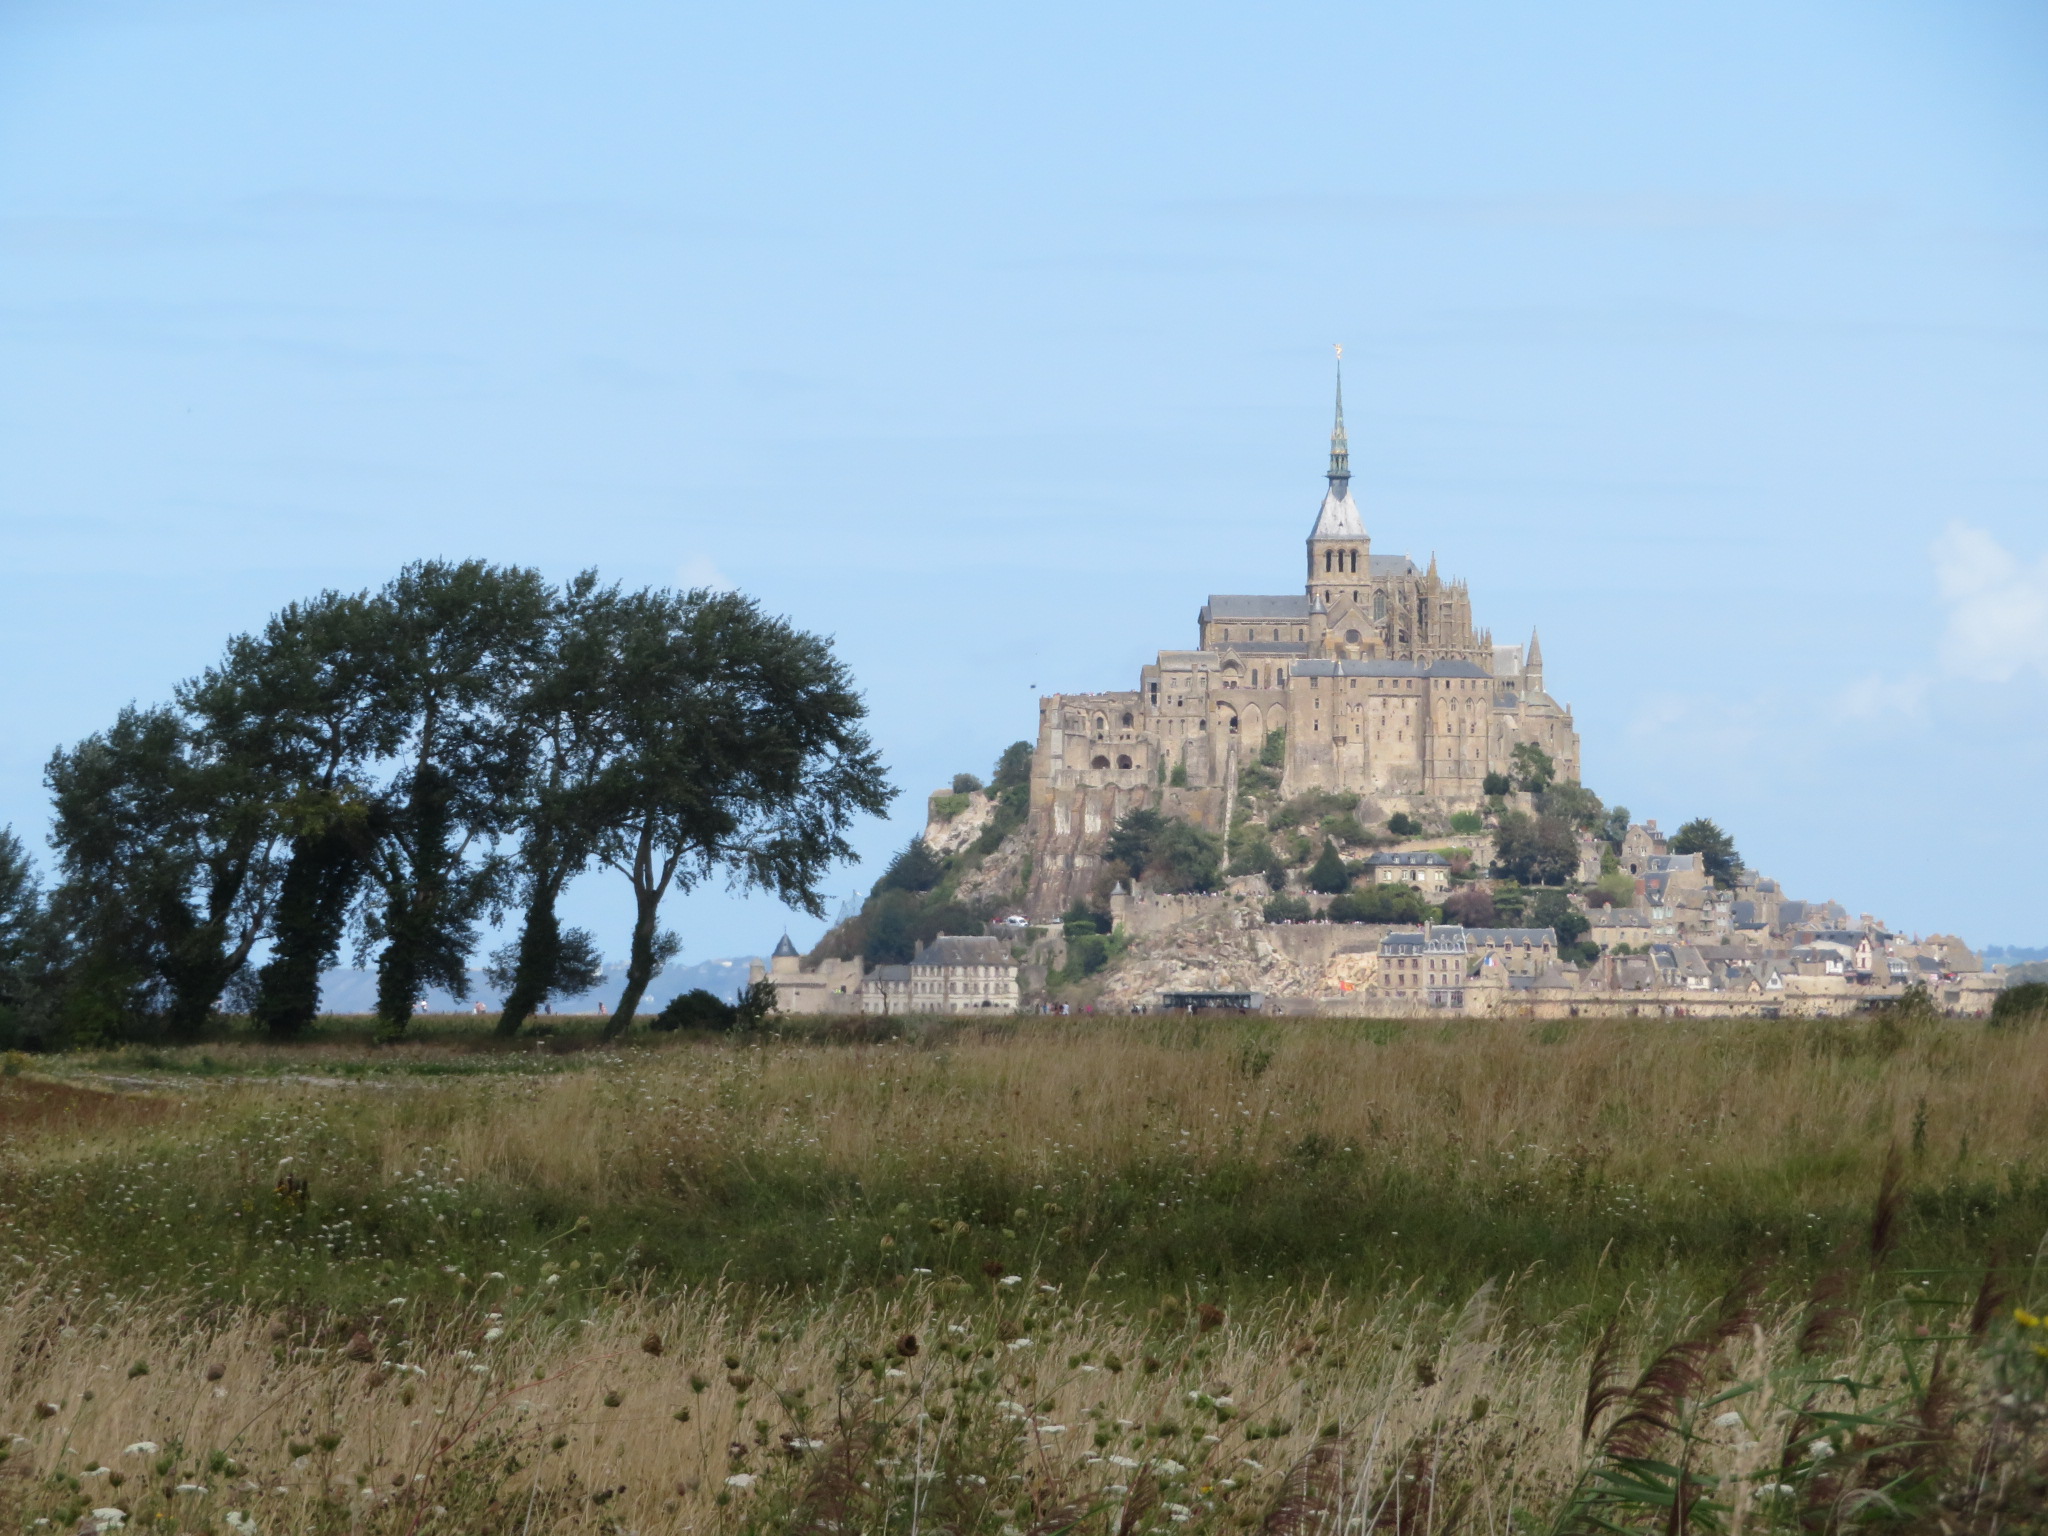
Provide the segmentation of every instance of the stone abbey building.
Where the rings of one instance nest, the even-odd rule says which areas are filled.
[[[1041,700],[1032,813],[1050,820],[1040,833],[1052,844],[1100,829],[1139,804],[1151,804],[1222,830],[1240,766],[1255,760],[1270,731],[1287,731],[1282,792],[1347,791],[1366,797],[1374,814],[1456,811],[1478,805],[1487,772],[1508,772],[1515,745],[1534,742],[1555,760],[1560,778],[1577,779],[1581,752],[1570,712],[1547,694],[1539,645],[1496,647],[1488,630],[1475,628],[1468,588],[1400,555],[1377,554],[1352,493],[1340,382],[1325,496],[1307,540],[1304,589],[1288,595],[1212,595],[1199,612],[1195,648],[1161,651],[1130,692],[1050,695]]]

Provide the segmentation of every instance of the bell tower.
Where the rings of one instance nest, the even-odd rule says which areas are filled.
[[[1329,612],[1370,599],[1370,542],[1351,494],[1348,444],[1342,411],[1341,350],[1339,346],[1335,416],[1327,477],[1328,489],[1307,543],[1307,591],[1313,605]]]

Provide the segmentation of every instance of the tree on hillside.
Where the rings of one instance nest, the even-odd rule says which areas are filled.
[[[53,755],[45,774],[53,796],[53,838],[61,881],[52,899],[76,952],[64,983],[64,1009],[76,1036],[90,1039],[115,1033],[134,1014],[156,1015],[175,1036],[190,1037],[203,1024],[262,932],[274,892],[273,857],[280,829],[259,766],[230,751],[214,750],[174,710],[128,707],[107,731]]]
[[[1556,890],[1544,890],[1536,893],[1530,903],[1526,921],[1529,926],[1551,928],[1555,931],[1558,945],[1562,949],[1575,945],[1590,929],[1590,920],[1574,907],[1564,892]]]
[[[1473,884],[1461,887],[1450,892],[1443,901],[1443,910],[1446,921],[1474,928],[1497,927],[1498,917],[1491,891],[1482,885]]]
[[[624,993],[605,1031],[612,1038],[628,1027],[660,960],[659,908],[666,895],[722,873],[735,890],[761,889],[817,917],[824,911],[817,885],[831,865],[852,855],[844,831],[857,813],[880,814],[893,796],[876,753],[860,726],[865,708],[827,642],[767,616],[742,595],[701,591],[648,595],[622,666],[618,725],[623,749],[614,802],[620,811],[599,845],[603,861],[629,878],[636,909]]]
[[[1533,794],[1541,794],[1555,779],[1555,761],[1536,743],[1524,742],[1513,746],[1511,758],[1516,788]]]
[[[1360,923],[1434,923],[1444,915],[1414,887],[1404,882],[1397,884],[1377,884],[1337,896],[1329,905],[1326,916],[1333,922]]]
[[[386,680],[390,704],[403,726],[397,770],[381,790],[375,810],[376,843],[367,871],[377,895],[365,915],[366,937],[382,946],[377,959],[378,1028],[388,1035],[402,1033],[425,990],[437,985],[462,998],[468,991],[467,963],[484,913],[506,893],[506,866],[490,849],[493,837],[511,828],[523,761],[518,748],[517,700],[529,684],[546,631],[552,601],[537,572],[472,562],[424,562],[406,567],[381,595],[391,623]]]
[[[907,846],[894,857],[876,882],[875,891],[899,890],[915,894],[933,890],[945,875],[945,863],[933,854],[921,837],[914,837]]]
[[[1678,854],[1699,854],[1704,871],[1716,886],[1731,887],[1743,866],[1731,837],[1712,820],[1697,817],[1680,827],[1669,844],[1671,852]]]
[[[1495,836],[1495,864],[1498,871],[1523,884],[1560,884],[1576,872],[1578,857],[1577,841],[1569,824],[1551,816],[1530,817],[1510,810],[1499,815]]]
[[[179,690],[179,700],[201,735],[263,764],[286,845],[269,934],[270,955],[256,976],[253,1021],[276,1037],[292,1035],[311,1023],[318,1012],[321,972],[337,960],[348,912],[362,884],[374,845],[372,765],[396,748],[402,727],[388,679],[390,614],[371,596],[330,593],[284,608],[259,634],[231,639],[221,663]]]
[[[996,763],[988,789],[989,795],[999,797],[1006,791],[1020,785],[1028,785],[1034,752],[1031,742],[1020,740],[1004,749]]]
[[[1143,879],[1151,889],[1163,893],[1205,892],[1215,888],[1221,872],[1224,852],[1221,839],[1182,819],[1165,817],[1147,808],[1128,813],[1115,827],[1105,845],[1104,862],[1127,879]]]
[[[1311,890],[1327,894],[1344,892],[1350,888],[1351,877],[1333,840],[1326,839],[1322,851],[1308,872],[1307,882]]]

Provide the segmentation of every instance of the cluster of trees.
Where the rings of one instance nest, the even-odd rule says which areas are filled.
[[[399,1033],[430,986],[463,995],[483,924],[516,913],[517,941],[492,958],[489,977],[508,994],[499,1027],[509,1035],[549,998],[591,986],[602,964],[593,937],[560,924],[556,905],[570,880],[599,865],[628,880],[636,904],[623,992],[609,1032],[628,1027],[648,983],[680,945],[658,922],[663,899],[715,876],[819,914],[821,876],[852,851],[843,836],[855,815],[881,813],[894,794],[861,724],[865,708],[829,645],[728,592],[623,591],[588,572],[557,588],[534,571],[475,562],[412,564],[378,592],[320,594],[229,643],[219,664],[181,686],[170,705],[125,708],[110,727],[50,759],[56,877],[46,896],[37,890],[14,838],[0,848],[0,1010],[17,1038],[62,1041],[195,1031],[225,1002],[278,1036],[300,1031],[318,1012],[320,975],[352,934],[362,955],[375,951],[379,1021]]]

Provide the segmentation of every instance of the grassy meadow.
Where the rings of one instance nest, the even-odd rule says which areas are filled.
[[[574,1031],[504,1044],[459,1018],[382,1048],[347,1023],[286,1049],[227,1035],[195,1046],[7,1059],[0,1080],[0,1431],[0,1525],[124,1523],[187,1531],[1066,1531],[1692,1529],[2026,1529],[2048,1509],[2041,1418],[2048,1332],[2028,1326],[2048,1217],[2048,1031],[1882,1018],[1810,1023],[1077,1020],[796,1026],[781,1034],[604,1045]]]

